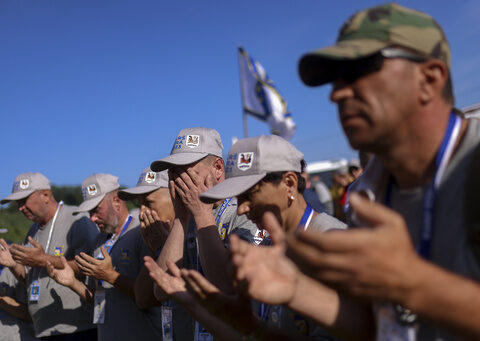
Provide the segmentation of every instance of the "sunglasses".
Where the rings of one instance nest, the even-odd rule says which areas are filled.
[[[415,54],[402,49],[392,47],[388,47],[381,50],[377,53],[371,56],[366,57],[351,61],[346,61],[340,64],[336,73],[335,79],[341,79],[348,83],[350,83],[370,73],[378,71],[382,68],[384,59],[400,58],[420,63],[427,61],[427,58]]]

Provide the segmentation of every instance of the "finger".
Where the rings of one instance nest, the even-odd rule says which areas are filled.
[[[184,269],[181,270],[181,275],[183,279],[185,282],[187,291],[189,291],[195,298],[201,302],[202,301],[206,300],[206,295],[192,278],[188,276],[188,270]]]
[[[279,222],[275,215],[272,212],[268,211],[264,213],[262,217],[262,221],[263,227],[267,230],[274,245],[279,244],[279,245],[284,244],[285,240],[285,234],[281,227]]]
[[[100,251],[101,249],[101,252],[105,260],[109,259],[110,257],[109,253],[108,253],[103,245],[102,244]],[[97,261],[99,260],[94,259]]]
[[[395,225],[399,223],[402,219],[400,215],[387,207],[378,203],[370,201],[357,193],[352,192],[349,197],[350,205],[352,209],[358,216],[362,220],[367,222],[371,227],[382,225]]]
[[[181,272],[177,265],[173,262],[169,260],[167,260],[166,264],[168,269],[173,276],[179,278],[181,277]]]
[[[175,179],[175,189],[177,193],[180,197],[181,198],[185,197],[186,193],[189,192],[189,189],[184,182],[181,177],[179,177]]]
[[[373,242],[377,237],[372,229],[362,228],[354,228],[356,229],[338,230],[333,230],[325,232],[313,231],[315,230],[307,231],[300,231],[295,234],[295,238],[303,243],[313,246],[324,252],[347,252],[356,250],[360,247]]]
[[[97,264],[101,262],[101,260],[99,260],[83,252],[80,252],[79,256],[85,261],[88,263],[97,265]],[[79,255],[75,256],[78,257],[78,256]]]
[[[64,268],[70,267],[70,264],[69,266],[68,262],[64,256],[62,254],[61,259],[61,261]]]
[[[30,236],[28,236],[28,238],[29,242],[33,245],[32,246],[37,248],[41,247],[41,244],[39,243],[34,239]]]
[[[219,289],[210,282],[203,276],[198,272],[194,270],[190,270],[189,272],[188,270],[187,276],[192,279],[203,292],[208,293],[218,293]]]
[[[229,239],[230,250],[232,254],[245,254],[251,245],[247,242],[241,239],[236,235],[234,234],[230,234]]]
[[[91,269],[93,268],[91,263],[90,263],[81,257],[82,256],[76,255],[75,258],[75,262],[80,266],[86,269],[92,270]]]
[[[181,174],[182,178],[188,187],[189,185],[190,189],[192,185],[196,187],[199,188],[204,186],[205,180],[207,175],[204,177],[199,176],[193,169],[189,168],[190,169],[187,169],[185,173]]]

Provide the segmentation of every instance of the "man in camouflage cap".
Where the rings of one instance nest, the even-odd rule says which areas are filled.
[[[453,109],[453,97],[450,76],[450,53],[448,44],[440,27],[429,15],[394,4],[386,4],[355,13],[342,28],[336,44],[304,55],[299,62],[299,75],[309,87],[332,83],[331,100],[337,104],[339,119],[351,147],[374,154],[363,175],[351,186],[349,226],[369,227],[320,234],[310,231],[298,233],[287,240],[287,253],[297,267],[281,256],[257,266],[261,250],[250,248],[238,241],[232,241],[231,247],[240,279],[250,281],[249,294],[268,303],[282,303],[330,327],[344,339],[411,340],[457,340],[463,336],[479,340],[480,292],[480,259],[474,256],[475,243],[470,234],[465,211],[466,197],[471,179],[468,175],[473,153],[480,146],[480,122],[474,119],[466,120]],[[353,191],[363,192],[371,201],[359,195]],[[281,287],[275,279],[283,280]],[[310,276],[322,283],[312,281]],[[351,300],[351,296],[362,300]]]

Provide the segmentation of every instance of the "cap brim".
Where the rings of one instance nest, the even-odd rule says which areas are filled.
[[[350,40],[338,42],[337,44],[322,49],[316,50],[301,57],[298,67],[300,77],[304,84],[311,86],[317,86],[329,83],[335,80],[338,73],[338,69],[342,67],[342,63],[348,61],[352,61],[363,58],[376,53],[382,49],[390,45],[386,42],[369,39],[359,39],[357,40]]]
[[[2,205],[12,201],[22,200],[22,199],[26,198],[34,192],[36,191],[34,190],[29,190],[27,191],[21,191],[13,193],[1,200],[0,203]]]
[[[143,186],[139,186],[121,190],[118,193],[119,198],[125,201],[127,200],[131,200],[135,199],[138,195],[140,195],[152,192],[162,187],[158,186],[151,186],[145,185]]]
[[[159,172],[169,168],[173,165],[186,165],[191,163],[196,162],[204,158],[210,154],[207,153],[176,153],[178,154],[173,154],[166,157],[162,159],[152,162],[150,168],[155,172]]]
[[[82,202],[78,207],[72,214],[76,214],[84,212],[88,212],[92,210],[97,206],[100,204],[100,203],[104,198],[106,194],[103,194],[99,196]]]
[[[216,185],[204,193],[200,194],[200,198],[202,202],[211,203],[223,199],[232,197],[237,196],[248,190],[266,176],[266,173],[262,174],[256,175],[239,176],[227,179],[220,183]]]

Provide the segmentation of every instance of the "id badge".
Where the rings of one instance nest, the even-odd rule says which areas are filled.
[[[172,317],[172,307],[167,304],[169,303],[163,303],[161,307],[162,319],[162,332],[163,340],[166,341],[172,341],[173,339]]]
[[[416,336],[417,332],[417,325],[403,325],[399,323],[396,319],[395,312],[393,308],[390,304],[380,304],[375,307],[376,308],[377,326],[377,336],[376,341],[415,341],[417,340]]]
[[[106,302],[105,297],[106,299],[105,290],[103,289],[98,289],[95,291],[94,300],[94,306],[93,323],[96,324],[102,324],[104,323],[105,315],[105,306]]]
[[[195,322],[195,340],[193,341],[213,341],[213,336],[197,322]]]
[[[38,302],[40,290],[40,281],[37,279],[32,282],[30,293],[29,301],[32,302]]]

